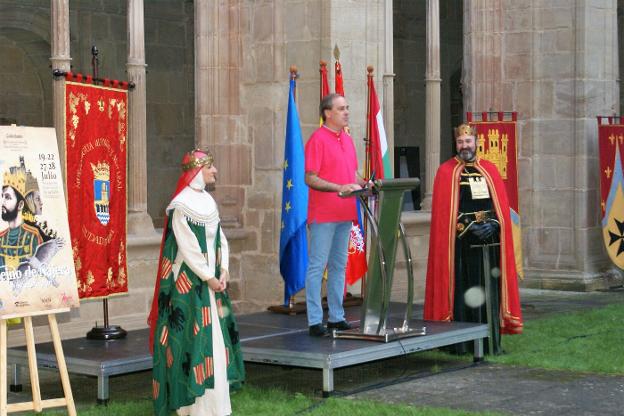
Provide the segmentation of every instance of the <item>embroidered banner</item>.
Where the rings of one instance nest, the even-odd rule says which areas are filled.
[[[65,92],[66,160],[68,208],[79,294],[81,298],[98,298],[127,292],[126,241],[126,142],[127,116],[127,90],[72,82],[67,82]]]
[[[0,221],[0,319],[7,319],[13,316],[25,316],[77,306],[79,302],[70,241],[70,234],[55,130],[51,128],[0,126],[0,171],[2,175],[2,215]]]
[[[514,239],[514,248],[516,256],[516,265],[519,276],[523,278],[521,228],[519,210],[519,203],[517,157],[517,112],[475,113],[467,112],[467,121],[475,128],[478,139],[477,153],[479,157],[496,165],[505,185],[511,210],[512,228]]]
[[[624,157],[624,126],[621,117],[606,117],[598,116],[598,132],[600,167],[600,188],[603,237],[606,249],[610,258],[617,267],[624,270],[624,180],[623,173]]]

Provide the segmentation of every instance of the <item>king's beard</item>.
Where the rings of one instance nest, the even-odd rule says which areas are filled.
[[[18,209],[17,206],[14,210],[10,211],[8,209],[4,208],[2,211],[1,217],[3,221],[9,222],[14,221],[17,217],[18,213]]]
[[[475,152],[474,152],[470,150],[462,150],[459,152],[459,156],[463,161],[468,162],[470,162],[474,160],[475,158]]]

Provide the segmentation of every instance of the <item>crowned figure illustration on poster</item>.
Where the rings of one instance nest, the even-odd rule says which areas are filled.
[[[0,170],[2,180],[0,234],[0,316],[20,316],[35,312],[77,306],[77,296],[75,276],[70,243],[67,213],[55,134],[53,129],[20,127],[0,127]]]

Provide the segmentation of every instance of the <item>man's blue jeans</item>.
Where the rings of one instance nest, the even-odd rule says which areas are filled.
[[[339,322],[344,320],[344,310],[342,305],[343,299],[348,246],[352,221],[344,222],[314,223],[309,224],[310,239],[309,244],[309,259],[306,277],[306,302],[308,325],[310,326],[322,323],[323,313],[321,302],[321,293],[322,279],[326,265],[328,270],[327,287],[327,296],[329,308],[329,322]]]

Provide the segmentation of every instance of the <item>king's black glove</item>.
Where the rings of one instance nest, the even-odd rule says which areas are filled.
[[[477,223],[473,224],[470,228],[472,232],[479,240],[484,241],[489,239],[498,232],[499,228],[498,223],[494,221],[488,221],[484,223]]]

